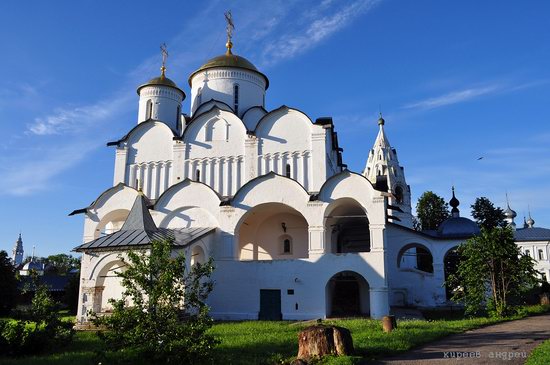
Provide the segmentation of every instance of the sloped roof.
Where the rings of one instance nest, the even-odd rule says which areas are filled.
[[[550,229],[543,228],[537,227],[532,227],[530,228],[524,228],[514,231],[514,236],[516,241],[550,241]]]
[[[215,230],[215,227],[203,227],[175,229],[158,228],[154,222],[148,208],[146,199],[143,194],[139,194],[136,199],[125,222],[120,230],[116,232],[83,244],[72,250],[79,252],[94,250],[112,250],[133,248],[147,245],[156,240],[161,240],[168,239],[173,241],[174,246],[185,246],[209,234]]]
[[[75,252],[82,252],[100,250],[119,250],[137,248],[149,245],[152,241],[167,239],[173,240],[173,245],[177,247],[184,247],[202,238],[215,231],[216,227],[196,227],[192,228],[172,229],[160,228],[155,231],[135,230],[121,230],[89,242],[83,244],[73,249]]]
[[[132,231],[130,230],[153,231],[157,231],[158,229],[149,211],[147,201],[146,203],[145,197],[141,192],[134,202],[134,203],[125,222],[120,230]]]

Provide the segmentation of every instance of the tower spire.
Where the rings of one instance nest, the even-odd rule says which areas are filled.
[[[231,50],[233,45],[232,40],[233,32],[235,28],[233,21],[231,10],[227,10],[224,14],[227,25],[226,26],[227,39],[226,46],[227,49],[226,54],[231,56],[232,52]]]

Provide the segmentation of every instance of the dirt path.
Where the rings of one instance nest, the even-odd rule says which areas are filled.
[[[400,365],[451,365],[458,364],[462,365],[479,364],[523,364],[532,350],[543,341],[550,338],[550,314],[547,314],[490,326],[450,336],[423,346],[400,355],[375,362],[375,364]]]

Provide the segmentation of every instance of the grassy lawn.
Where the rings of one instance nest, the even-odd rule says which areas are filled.
[[[346,327],[351,331],[357,356],[341,358],[326,358],[319,364],[359,364],[368,359],[379,358],[389,354],[404,351],[447,335],[486,325],[497,323],[499,320],[484,318],[439,320],[428,321],[408,320],[398,321],[398,329],[389,334],[382,333],[380,321],[365,319],[346,319],[323,322]],[[215,363],[232,364],[280,364],[293,358],[297,353],[297,334],[307,324],[294,324],[286,322],[245,321],[247,322],[232,322],[216,323],[210,331],[222,341],[215,350]],[[97,356],[103,345],[93,332],[78,332],[73,343],[65,349],[52,354],[45,354],[41,356],[16,359],[0,358],[0,364],[12,365],[65,364],[97,365],[100,361],[105,364],[119,363],[136,364],[140,362],[131,353],[121,354],[107,353],[105,359]],[[526,309],[525,314],[535,314],[549,311],[549,307],[533,306]],[[546,353],[546,357],[550,349],[550,344],[546,343]],[[517,316],[506,320],[522,318]]]
[[[544,365],[548,364],[550,357],[550,340],[547,340],[535,348],[527,360],[526,365]]]

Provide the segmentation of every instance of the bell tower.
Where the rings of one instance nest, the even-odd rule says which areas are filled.
[[[363,175],[369,179],[376,189],[390,193],[389,204],[397,207],[402,211],[394,210],[392,214],[400,220],[389,219],[394,223],[402,225],[411,228],[413,227],[412,219],[410,186],[406,182],[404,169],[399,163],[397,155],[397,150],[391,146],[384,130],[385,121],[380,114],[378,121],[379,131],[373,147],[369,152],[367,162],[364,170]]]

